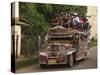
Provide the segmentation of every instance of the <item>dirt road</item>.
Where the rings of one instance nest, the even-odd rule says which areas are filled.
[[[65,65],[60,65],[44,68],[46,69],[41,69],[39,65],[40,64],[37,64],[23,68],[20,69],[15,72],[18,73],[23,73],[36,72],[40,72],[53,71],[67,70],[71,70],[84,69],[90,69],[97,68],[97,48],[92,48],[89,50],[89,54],[87,59],[79,61],[72,67],[70,68],[63,66]]]

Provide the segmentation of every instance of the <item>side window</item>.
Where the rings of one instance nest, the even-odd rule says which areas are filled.
[[[79,42],[79,34],[75,34],[74,40],[75,44],[78,44]]]
[[[74,43],[75,44],[74,47],[77,51],[81,48],[80,47],[79,42],[80,38],[79,34],[76,34],[74,40],[75,40]]]
[[[75,36],[75,40],[79,40],[79,35],[77,33]]]

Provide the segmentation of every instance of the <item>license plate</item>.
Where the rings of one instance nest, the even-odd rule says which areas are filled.
[[[56,62],[56,60],[48,60],[48,64],[55,64]]]

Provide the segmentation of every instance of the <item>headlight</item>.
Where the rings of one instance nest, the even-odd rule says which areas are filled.
[[[45,63],[47,63],[47,56],[40,55],[39,59],[40,57],[39,61],[40,59],[40,62]]]

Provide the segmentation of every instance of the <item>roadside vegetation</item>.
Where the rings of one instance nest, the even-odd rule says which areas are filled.
[[[97,45],[97,39],[93,38],[90,40],[89,48],[90,47],[91,48],[92,47],[96,47]]]
[[[17,61],[16,61],[15,65],[16,69],[19,69],[25,67],[30,66],[34,64],[37,64],[38,62],[38,58],[32,57],[28,58],[26,58],[25,60],[25,58],[21,60]]]

